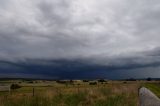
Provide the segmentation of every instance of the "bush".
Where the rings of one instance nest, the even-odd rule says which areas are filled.
[[[60,80],[56,80],[56,83],[63,84],[67,84],[67,81]]]
[[[28,83],[35,83],[33,81],[29,81]]]
[[[152,81],[152,78],[148,77],[150,78],[145,79],[148,81]]]
[[[83,82],[90,82],[87,80],[83,80]]]
[[[13,84],[9,87],[13,90],[16,89],[21,88],[21,86],[17,84]]]
[[[89,85],[97,85],[97,82],[90,82]]]
[[[56,80],[57,83],[62,84],[72,84],[70,85],[74,84],[74,81],[72,80]]]
[[[103,80],[105,79],[99,79],[98,82],[102,82],[102,83],[107,81]]]

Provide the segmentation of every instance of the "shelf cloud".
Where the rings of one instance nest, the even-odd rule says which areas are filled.
[[[142,69],[147,70],[154,67],[153,71],[154,70],[159,69],[160,59],[160,0],[132,0],[134,1],[126,0],[99,0],[101,1],[93,0],[25,0],[1,0],[0,3],[0,60],[4,61],[11,61],[15,62],[20,61],[26,61],[26,59],[36,60],[63,60],[72,61],[74,60],[92,64],[100,66],[111,67],[115,67],[116,69],[123,70],[123,68],[128,67],[126,73],[129,72],[128,68],[131,70],[142,70],[139,72],[143,73]]]

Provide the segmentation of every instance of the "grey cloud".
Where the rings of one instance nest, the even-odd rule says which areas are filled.
[[[159,29],[160,25],[159,20],[159,16],[160,8],[158,0],[149,1],[143,0],[136,0],[132,1],[124,0],[119,1],[115,0],[104,0],[100,1],[94,0],[57,0],[37,0],[33,1],[29,0],[24,0],[20,1],[16,0],[8,0],[6,1],[2,0],[0,4],[3,5],[0,9],[0,59],[9,58],[19,59],[24,58],[33,58],[66,59],[85,59],[97,64],[112,65],[114,64],[119,65],[134,64],[138,65],[145,64],[147,65],[155,63],[159,63],[159,58],[154,58],[156,57],[148,55],[147,56],[148,52],[152,52],[156,51],[160,44]],[[156,49],[153,51],[151,50]]]
[[[39,12],[40,17],[39,15],[39,22],[40,20],[43,24],[44,21],[44,25],[47,25],[51,27],[55,26],[58,27],[62,27],[66,25],[70,19],[70,11],[69,13],[70,4],[65,0],[61,0],[56,2],[55,3],[43,1],[39,3],[38,3],[37,7],[38,7],[40,14]]]

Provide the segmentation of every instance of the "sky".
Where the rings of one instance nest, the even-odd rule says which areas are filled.
[[[160,77],[160,34],[160,0],[84,0],[0,0],[0,77],[26,77],[31,76],[35,77],[58,78],[81,78],[86,78],[90,75],[94,78],[100,77],[111,78],[128,78],[132,77],[136,78],[153,77]],[[32,68],[38,66],[43,67],[42,69]]]

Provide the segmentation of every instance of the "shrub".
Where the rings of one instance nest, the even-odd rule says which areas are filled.
[[[103,80],[105,79],[99,79],[98,82],[102,82],[102,83],[107,81]]]
[[[97,82],[90,82],[89,85],[97,85]]]
[[[17,84],[13,84],[9,87],[13,90],[16,89],[21,88],[21,86]]]
[[[145,80],[149,81],[152,81],[152,78],[149,77]]]
[[[83,80],[83,82],[90,82],[87,80]]]

